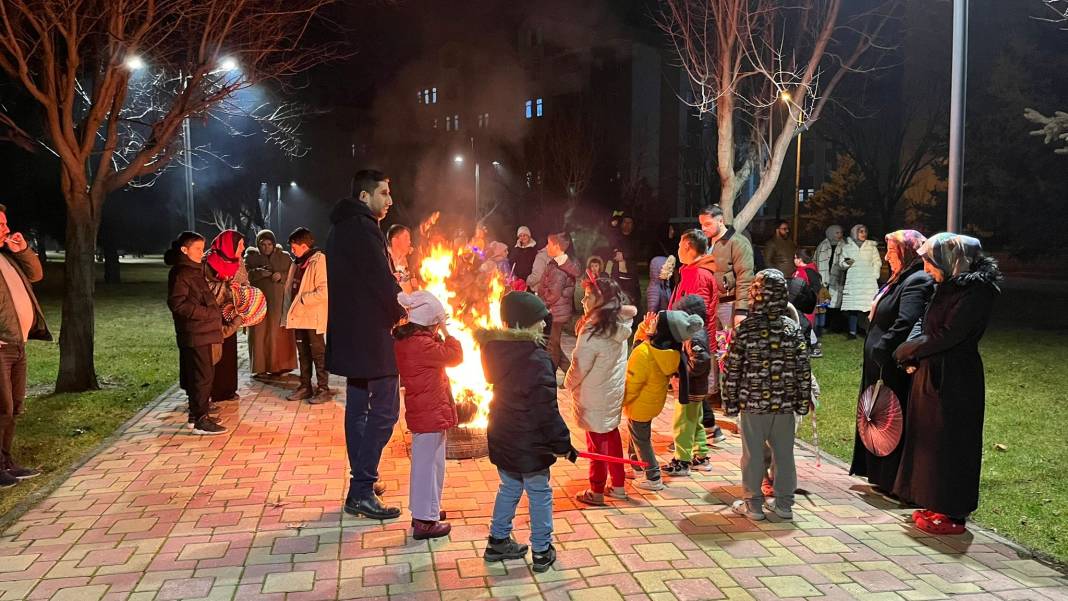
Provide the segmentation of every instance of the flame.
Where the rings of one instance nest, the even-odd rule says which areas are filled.
[[[485,428],[488,422],[488,410],[493,388],[485,380],[479,347],[474,337],[475,329],[500,327],[500,301],[505,292],[504,278],[497,270],[479,269],[483,261],[477,249],[466,245],[453,249],[438,241],[423,256],[419,269],[423,289],[430,292],[443,303],[449,318],[447,327],[450,335],[457,339],[463,348],[464,360],[461,365],[446,370],[455,400],[471,399],[478,407],[473,420],[463,423],[461,427]]]

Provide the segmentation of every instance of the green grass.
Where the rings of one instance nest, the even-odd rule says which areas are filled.
[[[986,367],[987,396],[980,506],[974,520],[1017,542],[1064,562],[1068,561],[1068,441],[1068,406],[1065,402],[1063,367],[1068,364],[1068,318],[1056,308],[1068,306],[1068,296],[1064,284],[1036,293],[1020,290],[1015,282],[1001,297],[994,319],[980,347]],[[819,419],[820,442],[822,450],[848,462],[852,456],[863,341],[847,341],[839,334],[826,334],[824,341],[825,357],[814,361],[823,396]],[[802,436],[811,442],[810,424],[802,425]],[[1007,450],[995,450],[995,444],[1004,444]]]
[[[95,362],[102,389],[82,394],[52,394],[59,358],[58,343],[30,342],[28,351],[29,373],[29,392],[23,415],[19,420],[14,453],[22,463],[42,469],[44,475],[0,492],[0,517],[4,515],[34,491],[51,486],[77,460],[111,434],[125,421],[177,381],[177,358],[172,319],[165,303],[167,270],[161,263],[123,265],[124,284],[111,286],[97,283]],[[46,267],[46,279],[34,287],[54,336],[58,342],[62,284],[62,264],[50,263]]]

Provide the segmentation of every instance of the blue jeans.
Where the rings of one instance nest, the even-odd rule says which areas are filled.
[[[846,311],[848,323],[848,330],[850,334],[856,335],[858,331],[859,322],[859,318],[862,312],[858,311]]]
[[[553,495],[549,480],[549,469],[523,474],[498,469],[500,483],[496,498],[491,522],[490,535],[497,540],[507,538],[511,535],[516,509],[525,489],[528,498],[531,529],[530,545],[535,552],[545,551],[552,542],[553,522],[552,518],[553,508]]]
[[[398,420],[400,404],[398,376],[388,376],[383,378],[367,379],[348,378],[347,383],[347,396],[345,412],[345,436],[351,474],[350,485],[347,500],[354,501],[369,498],[373,495],[373,486],[378,478],[378,467],[384,449],[392,435],[394,427]]]

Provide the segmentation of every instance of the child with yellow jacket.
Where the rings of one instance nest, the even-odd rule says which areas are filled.
[[[682,344],[705,326],[701,317],[678,311],[662,311],[646,319],[643,325],[645,332],[650,333],[645,341],[637,345],[632,352],[627,365],[627,375],[623,407],[624,414],[627,418],[630,435],[629,454],[632,459],[640,459],[647,464],[645,471],[646,479],[636,486],[645,490],[658,491],[664,488],[657,459],[651,442],[651,422],[664,408],[671,376],[685,370],[685,365],[680,362]],[[682,372],[679,383],[686,383],[686,375]]]

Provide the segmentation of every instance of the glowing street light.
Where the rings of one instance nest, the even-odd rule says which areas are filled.
[[[455,155],[453,159],[453,162],[459,165],[459,164],[463,164],[465,158],[461,155]]]
[[[499,168],[502,166],[502,163],[498,161],[495,160],[491,163],[494,167]]]
[[[791,102],[792,98],[791,94],[785,91],[781,93],[780,98],[783,102],[787,104]]]
[[[297,182],[295,181],[290,181],[290,184],[289,184],[291,188],[296,188],[297,186]]]
[[[132,71],[136,71],[141,69],[145,67],[145,64],[142,58],[138,55],[130,55],[125,59],[124,64],[126,68]]]
[[[233,71],[238,69],[238,63],[236,59],[232,57],[224,57],[219,64],[219,68],[224,71]]]

